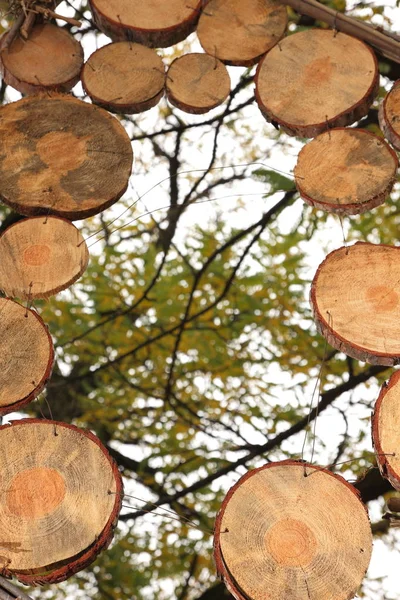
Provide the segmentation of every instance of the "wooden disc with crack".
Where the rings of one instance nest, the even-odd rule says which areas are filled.
[[[216,57],[226,64],[237,66],[252,66],[283,37],[287,26],[287,8],[277,0],[225,0],[209,0],[204,7],[197,28],[197,34],[201,45],[205,51],[212,56]]]
[[[379,89],[379,74],[377,60],[372,50],[365,44],[357,39],[342,33],[335,34],[331,30],[309,29],[285,38],[260,61],[256,75],[256,98],[259,108],[266,119],[278,123],[286,133],[303,137],[313,137],[333,127],[347,126],[366,115]]]
[[[89,254],[87,246],[79,231],[70,221],[57,217],[33,217],[28,219],[24,219],[9,227],[0,237],[0,288],[7,296],[30,300],[36,298],[47,298],[67,288],[79,278],[85,271],[89,260]]]
[[[311,303],[318,330],[324,335],[330,345],[356,359],[373,364],[392,366],[400,363],[400,247],[359,242],[349,247],[342,247],[330,253],[320,265],[314,277],[311,288]]]
[[[389,93],[385,97],[379,108],[378,114],[379,116],[379,124],[385,136],[394,147],[398,150],[400,150],[400,80],[395,82],[395,83]]]
[[[172,62],[167,73],[166,91],[168,100],[175,106],[186,112],[194,114],[203,114],[215,108],[225,101],[230,91],[230,77],[227,69],[221,61],[205,53],[191,53],[179,57]]]
[[[0,298],[0,416],[20,409],[34,399],[43,389],[51,375],[54,359],[54,350],[52,340],[46,326],[38,314],[34,311],[26,308],[8,298]]]
[[[0,493],[0,562],[3,575],[13,575],[26,584],[42,584],[62,581],[89,565],[111,541],[122,501],[122,481],[116,465],[98,438],[91,433],[65,423],[35,419],[27,419],[0,427],[0,452],[2,468],[2,483]]]
[[[356,214],[364,212],[383,203],[394,185],[398,164],[397,154],[381,138],[367,131],[356,129],[339,128],[322,133],[303,147],[299,154],[297,164],[294,171],[296,186],[303,200],[312,206],[340,214]]]
[[[327,470],[300,462],[290,460],[270,464],[248,472],[228,492],[216,521],[214,543],[214,553],[218,572],[236,600],[285,600],[292,598],[307,600],[314,598],[321,600],[347,600],[353,597],[360,585],[369,564],[372,548],[372,533],[366,508],[360,500],[356,489],[339,476]]]
[[[110,206],[120,198],[127,188],[131,171],[133,158],[130,140],[125,130],[118,120],[103,109],[70,96],[53,95],[33,96],[11,103],[0,108],[0,134],[1,142],[0,165],[0,199],[19,213],[29,216],[39,214],[53,214],[72,219],[81,219],[98,213]]]
[[[143,112],[155,106],[164,95],[165,71],[162,59],[154,50],[140,44],[128,42],[116,42],[102,47],[93,53],[85,64],[82,73],[82,83],[85,90],[93,102],[113,112],[120,112],[128,114]]]

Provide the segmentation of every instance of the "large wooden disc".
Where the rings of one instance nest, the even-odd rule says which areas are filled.
[[[388,383],[385,383],[382,388],[376,404],[372,420],[372,436],[377,462],[383,477],[389,480],[392,485],[395,489],[400,490],[400,431],[399,427],[400,417],[400,372],[396,371],[391,377]]]
[[[25,583],[50,583],[63,581],[92,562],[99,552],[110,544],[122,501],[122,481],[116,465],[98,439],[91,433],[66,424],[47,420],[29,419],[0,427],[1,486],[0,493],[0,532],[2,573],[13,575]]]
[[[318,329],[333,347],[360,361],[389,366],[400,364],[400,247],[359,242],[350,247],[342,247],[330,253],[318,268],[311,287],[311,303]]]
[[[397,150],[400,150],[400,79],[394,85],[389,93],[385,97],[379,109],[379,120],[380,126],[386,137]]]
[[[87,246],[79,231],[70,221],[57,217],[34,217],[19,221],[7,229],[0,237],[0,289],[8,296],[24,299],[47,298],[67,288],[81,276],[87,267],[89,256]]]
[[[155,51],[143,45],[129,42],[119,42],[106,45],[94,52],[86,63],[82,72],[82,84],[87,93],[94,102],[113,112],[121,112],[125,114],[138,113],[149,109],[156,105],[163,95],[165,82],[165,70],[162,60]]]
[[[145,0],[89,0],[90,5],[95,22],[99,29],[114,39],[125,39],[143,44],[150,47],[167,47],[182,41],[195,29],[201,9],[202,0],[194,0],[190,3],[186,0]]]
[[[0,54],[0,61],[2,73],[5,82],[24,94],[31,94],[44,89],[51,89],[61,91],[68,91],[80,80],[80,73],[83,63],[83,50],[81,44],[70,34],[64,29],[51,24],[35,24],[26,41],[20,37],[15,38],[8,48],[3,48]],[[7,33],[3,39],[7,40]]]
[[[294,173],[297,188],[304,201],[311,205],[332,212],[343,214],[356,214],[364,212],[383,203],[394,185],[398,163],[397,155],[381,138],[363,130],[338,128],[321,134],[303,147],[299,154]]]
[[[186,112],[196,114],[203,114],[215,108],[225,101],[230,91],[230,79],[228,71],[224,64],[216,58],[203,53],[193,53],[180,56],[172,62],[168,70],[166,86],[167,98],[174,105]]]
[[[276,122],[289,134],[304,137],[313,137],[332,127],[346,126],[358,120],[366,114],[376,95],[379,87],[379,75],[377,61],[373,51],[365,44],[359,40],[342,33],[335,35],[331,30],[310,29],[289,36],[282,40],[279,45],[272,49],[259,64],[256,75],[256,98],[260,109],[266,119]]]
[[[209,0],[201,14],[197,30],[199,40],[205,52],[219,59],[226,64],[240,66],[250,66],[254,64],[283,37],[287,26],[287,8],[277,0],[215,0]]]
[[[123,127],[116,118],[100,108],[69,96],[30,96],[0,108],[0,137],[1,141],[0,164],[0,199],[20,213],[29,216],[39,214],[54,214],[71,219],[79,219],[94,215],[111,205],[120,198],[127,188],[133,160],[130,140]]]
[[[216,521],[214,545],[217,569],[231,593],[239,600],[311,600],[347,600],[353,597],[361,583],[369,563],[372,549],[372,537],[368,514],[355,489],[341,477],[321,468],[290,460],[271,464],[246,473],[228,493]]]
[[[0,298],[0,415],[4,415],[19,409],[27,404],[41,392],[50,376],[54,360],[54,350],[52,341],[47,328],[37,313],[24,307],[8,298]]]

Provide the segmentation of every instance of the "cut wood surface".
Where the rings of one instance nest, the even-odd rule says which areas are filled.
[[[372,420],[372,436],[376,457],[377,463],[380,469],[382,476],[389,480],[392,485],[395,489],[400,490],[400,437],[399,433],[400,411],[400,372],[396,371],[391,377],[388,383],[384,384],[376,403]],[[396,506],[388,507],[392,510],[400,510],[400,503]],[[399,498],[392,499],[399,501]]]
[[[299,154],[297,164],[294,171],[296,186],[302,198],[310,205],[332,212],[351,215],[364,212],[383,203],[394,185],[398,164],[397,154],[381,138],[363,130],[338,128],[321,134],[303,147]]]
[[[342,247],[330,253],[318,268],[311,287],[311,303],[318,329],[333,347],[363,362],[390,366],[400,364],[400,247],[359,242],[349,247]]]
[[[285,6],[277,0],[225,0],[209,0],[202,11],[197,30],[198,37],[204,51],[229,65],[242,66],[250,66],[254,64],[282,38],[286,30],[287,24],[287,11]]]
[[[98,439],[91,433],[66,424],[47,420],[28,419],[0,427],[0,452],[2,468],[2,483],[0,493],[0,529],[1,549],[0,558],[3,574],[16,576],[20,581],[27,583],[41,583],[62,581],[91,563],[100,551],[106,547],[111,540],[122,502],[122,481],[116,465]]]
[[[65,219],[54,217],[34,217],[19,221],[7,229],[0,237],[0,288],[7,296],[30,300],[36,298],[47,298],[67,288],[81,276],[87,267],[89,256],[87,246],[78,229],[70,222]]]
[[[54,350],[52,341],[47,328],[38,314],[34,311],[26,308],[8,298],[0,298],[0,416],[20,409],[36,397],[43,389],[50,376],[54,360]]]
[[[214,546],[217,569],[231,593],[239,600],[285,600],[292,598],[298,600],[347,600],[353,597],[360,585],[369,564],[372,547],[372,537],[368,514],[355,489],[341,477],[321,468],[290,460],[271,464],[246,473],[228,493],[216,520]]]
[[[396,149],[400,151],[400,81],[396,81],[389,93],[385,97],[379,108],[379,120],[380,126],[385,136]]]
[[[39,214],[53,214],[72,219],[80,219],[97,214],[118,200],[126,190],[131,172],[133,158],[130,140],[123,127],[116,118],[100,108],[69,96],[53,95],[33,96],[0,107],[0,136],[1,142],[0,165],[0,199],[20,213],[29,216]]]
[[[114,39],[125,39],[143,44],[150,47],[168,47],[183,40],[194,31],[200,14],[202,4],[202,0],[194,0],[190,3],[186,0],[145,0],[89,0],[94,20],[99,29]]]
[[[226,67],[220,60],[203,53],[194,53],[181,56],[174,60],[168,70],[166,86],[167,98],[175,106],[188,113],[199,114],[205,113],[220,105],[228,97],[230,90],[230,78]]]
[[[279,45],[272,49],[259,64],[256,75],[256,98],[260,109],[266,119],[276,122],[289,134],[304,137],[313,137],[333,127],[346,126],[360,119],[366,114],[378,91],[379,85],[379,75],[377,61],[373,51],[363,42],[342,33],[319,29],[310,29],[289,36],[282,40]]]
[[[24,94],[32,94],[47,88],[60,91],[68,91],[80,80],[80,73],[83,63],[83,50],[81,44],[70,34],[64,29],[48,23],[35,25],[26,40],[19,36],[7,47],[0,51],[0,61],[3,78],[6,84],[10,85]],[[2,41],[7,40],[7,32]]]
[[[154,50],[140,44],[128,42],[118,42],[104,46],[93,53],[85,64],[82,73],[82,84],[87,93],[94,102],[113,112],[132,113],[138,113],[148,110],[157,104],[163,95],[165,82],[165,71],[162,59]]]

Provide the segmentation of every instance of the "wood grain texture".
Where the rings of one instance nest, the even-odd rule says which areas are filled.
[[[290,460],[272,464],[247,472],[228,493],[216,520],[214,543],[214,552],[218,572],[234,597],[240,600],[285,600],[292,598],[307,600],[314,598],[321,600],[347,600],[353,597],[361,583],[369,564],[372,547],[372,534],[367,512],[360,500],[356,490],[341,477],[321,468]]]
[[[391,377],[389,381],[382,386],[379,396],[375,405],[374,412],[372,419],[372,438],[378,466],[383,477],[389,480],[391,484],[395,489],[400,490],[400,436],[399,432],[400,412],[400,372],[396,371]],[[393,506],[389,506],[390,510],[400,510],[400,503],[395,502],[399,498],[392,498]]]
[[[400,82],[398,79],[394,84],[391,90],[385,97],[379,108],[379,124],[385,136],[394,147],[398,150],[400,150]]]
[[[342,33],[335,35],[333,31],[318,29],[310,29],[289,36],[284,39],[265,56],[259,64],[256,75],[256,98],[259,108],[267,120],[272,120],[278,123],[286,133],[303,137],[313,137],[333,127],[347,126],[363,117],[368,111],[378,91],[379,85],[379,75],[377,61],[373,51],[363,42]]]

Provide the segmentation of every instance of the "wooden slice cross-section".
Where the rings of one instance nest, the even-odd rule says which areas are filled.
[[[320,265],[314,277],[311,288],[311,304],[318,329],[333,347],[363,362],[390,366],[400,364],[400,247],[359,242],[349,247],[342,247],[330,253]]]
[[[93,53],[85,64],[82,73],[82,85],[93,102],[113,112],[121,112],[127,114],[137,113],[145,111],[156,105],[163,95],[165,82],[165,70],[162,60],[155,51],[143,45],[129,42],[118,42],[104,46]]]
[[[0,416],[20,409],[34,399],[43,389],[50,376],[54,360],[54,350],[52,341],[47,328],[38,314],[34,311],[26,308],[8,298],[0,298]]]
[[[313,206],[332,212],[351,215],[364,212],[383,203],[394,185],[398,163],[397,154],[381,138],[363,130],[339,128],[321,134],[304,146],[300,152],[294,173],[297,188],[304,201]]]
[[[273,463],[246,473],[228,493],[216,520],[214,547],[217,571],[236,600],[285,600],[292,598],[298,600],[347,600],[353,597],[361,583],[369,564],[372,547],[371,527],[365,506],[361,503],[357,491],[341,477],[321,468],[290,460],[277,463]]]
[[[24,299],[47,298],[67,288],[81,276],[87,267],[89,256],[88,248],[78,229],[68,220],[57,217],[34,217],[21,220],[8,228],[0,237],[0,289],[8,296]]]
[[[304,137],[313,137],[333,127],[347,126],[363,117],[368,111],[379,89],[379,75],[377,61],[373,51],[365,44],[359,40],[342,33],[334,34],[331,30],[309,29],[285,38],[266,55],[259,64],[256,75],[256,99],[260,109],[265,118],[278,124],[289,134]]]
[[[393,86],[389,93],[385,97],[379,108],[379,120],[380,126],[386,137],[397,150],[400,150],[400,79]]]
[[[205,5],[198,24],[197,33],[200,42],[205,52],[219,59],[226,64],[237,66],[250,66],[254,64],[282,38],[287,26],[287,8],[277,0],[215,0],[209,0]]]
[[[166,86],[167,98],[173,105],[188,113],[203,114],[215,108],[225,101],[230,91],[230,77],[227,69],[221,61],[205,53],[193,53],[180,56],[172,62],[168,70]]]
[[[1,542],[0,563],[3,574],[16,576],[20,581],[29,584],[52,583],[62,581],[89,565],[111,541],[122,501],[122,481],[116,465],[97,437],[91,433],[63,423],[45,420],[27,419],[0,427],[0,453],[2,469],[2,481],[0,493],[0,538]]]
[[[55,94],[29,97],[0,107],[0,137],[1,141],[0,164],[0,198],[19,213],[29,216],[39,214],[53,214],[72,219],[79,219],[94,215],[115,203],[126,190],[131,172],[133,158],[130,140],[124,128],[116,118],[100,108],[72,97]]]

